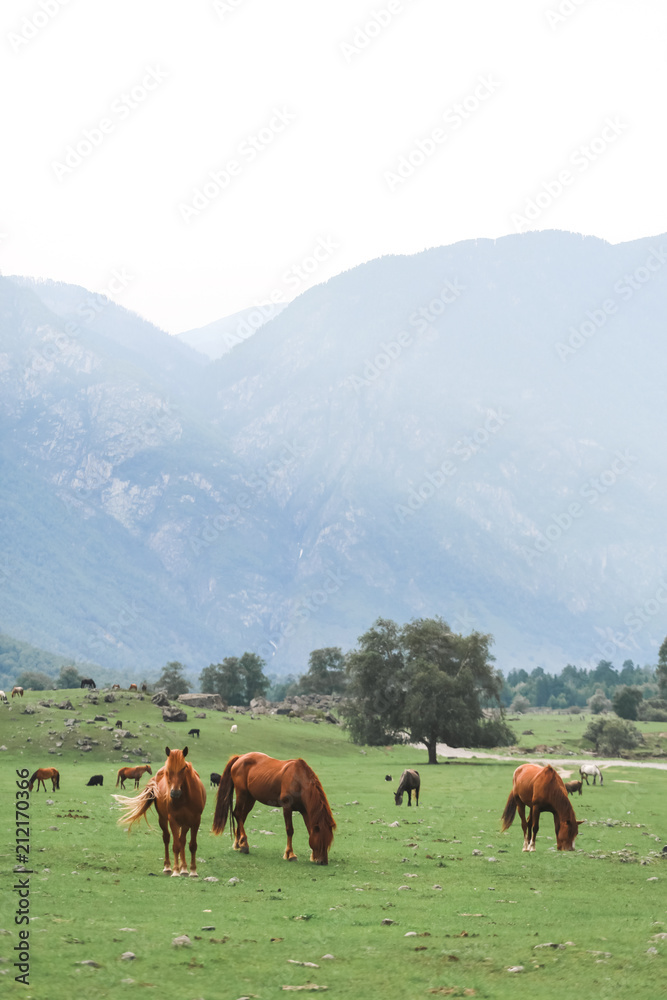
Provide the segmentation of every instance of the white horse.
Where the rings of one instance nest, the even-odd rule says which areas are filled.
[[[593,763],[584,763],[580,766],[579,771],[582,779],[586,781],[587,785],[589,784],[588,777],[592,776],[594,785],[596,784],[596,780],[599,776],[601,786],[603,783],[603,776],[597,765]]]
[[[8,700],[6,695],[4,691],[0,689],[0,701],[4,702],[4,703],[8,704]]]

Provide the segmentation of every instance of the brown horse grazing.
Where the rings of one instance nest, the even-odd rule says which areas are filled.
[[[316,774],[303,759],[278,760],[258,752],[236,755],[230,758],[220,779],[213,822],[214,834],[222,834],[231,810],[231,832],[234,839],[233,848],[246,854],[250,852],[243,822],[256,801],[272,806],[282,806],[287,836],[286,848],[283,856],[285,860],[295,860],[297,856],[292,849],[293,826],[292,811],[300,812],[308,831],[311,850],[310,860],[318,864],[326,865],[336,826],[326,795]],[[236,804],[232,811],[234,791],[236,791]]]
[[[135,785],[135,789],[139,789],[140,778],[145,773],[152,775],[152,771],[150,765],[143,765],[135,767],[123,767],[118,770],[117,777],[116,787],[120,784],[121,788],[124,789],[126,780],[134,779]]]
[[[536,838],[538,832],[540,812],[548,811],[554,815],[557,850],[574,850],[574,842],[579,825],[586,820],[577,821],[575,814],[567,794],[563,781],[551,765],[542,766],[529,763],[520,766],[515,771],[513,777],[513,787],[506,804],[502,817],[501,833],[507,830],[512,823],[518,806],[524,837],[523,851],[534,851]],[[526,822],[525,811],[527,805],[529,809],[529,816]]]
[[[563,782],[568,795],[578,792],[582,796],[582,780],[577,781]]]
[[[96,689],[96,684],[93,678],[82,678],[80,684],[81,690],[85,687],[89,688]]]
[[[197,836],[206,799],[206,791],[198,774],[190,762],[185,760],[189,748],[171,750],[166,746],[167,760],[138,796],[128,797],[115,794],[114,798],[127,809],[118,822],[130,826],[146,814],[151,804],[155,804],[163,837],[165,855],[163,872],[167,874],[197,877],[196,862]],[[191,862],[189,874],[185,858],[185,844],[189,830]],[[172,871],[169,854],[170,832],[173,839],[174,866]]]
[[[28,791],[32,791],[35,780],[37,780],[37,793],[41,783],[44,787],[44,791],[47,792],[45,781],[51,778],[52,784],[52,791],[60,790],[58,769],[52,768],[41,768],[34,772],[29,781],[28,787]]]
[[[138,690],[137,685],[136,683],[132,683],[131,685],[130,683],[128,690],[131,691],[136,691]]]
[[[23,687],[18,686],[14,686],[11,692],[11,697],[14,698],[15,696],[24,697],[24,691]]]
[[[407,791],[408,799],[408,806],[411,806],[412,791],[415,791],[415,803],[418,807],[420,784],[420,777],[418,771],[411,769],[406,769],[402,774],[400,779],[398,788],[394,794],[395,800],[395,804],[399,806],[402,805],[404,791]]]

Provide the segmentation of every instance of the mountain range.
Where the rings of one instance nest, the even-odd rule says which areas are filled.
[[[311,649],[327,646],[350,648],[379,615],[397,620],[440,615],[458,632],[491,632],[498,667],[558,670],[568,662],[587,667],[599,660],[653,662],[667,630],[663,504],[667,475],[662,438],[667,406],[664,388],[667,235],[616,245],[570,233],[548,231],[467,242],[368,262],[310,289],[215,360],[214,342],[202,353],[107,299],[73,285],[15,277],[0,277],[0,582],[2,631],[79,662],[96,661],[127,679],[156,676],[168,660],[180,660],[196,675],[205,665],[248,650],[262,654],[271,673],[304,672]]]

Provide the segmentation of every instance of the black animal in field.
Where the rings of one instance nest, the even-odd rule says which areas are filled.
[[[219,786],[221,778],[220,774],[213,771],[210,775],[210,780],[211,786]]]
[[[87,783],[87,786],[103,786],[103,775],[93,775]]]
[[[81,690],[85,687],[95,689],[96,685],[95,681],[91,678],[82,678],[80,684]]]
[[[189,736],[196,736],[198,739],[200,736],[200,730],[197,728],[192,728],[188,733]]]

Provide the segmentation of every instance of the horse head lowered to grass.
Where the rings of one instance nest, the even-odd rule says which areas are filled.
[[[540,814],[545,811],[553,813],[556,836],[556,846],[559,851],[573,851],[579,825],[586,820],[577,820],[565,787],[563,781],[551,765],[542,766],[528,763],[520,766],[515,770],[513,777],[513,785],[502,816],[501,832],[505,831],[512,824],[518,807],[524,836],[523,851],[534,852]],[[528,819],[525,814],[527,806],[529,810]]]
[[[189,876],[197,877],[196,862],[197,836],[206,799],[206,790],[194,767],[186,759],[188,748],[171,750],[166,746],[167,760],[138,796],[129,797],[116,794],[112,796],[126,809],[118,822],[130,827],[146,814],[151,805],[155,805],[163,837],[165,855],[163,872],[172,876],[189,875],[185,857],[185,843],[189,830],[191,862]],[[170,832],[173,839],[174,866],[172,871],[169,854]]]
[[[328,854],[336,826],[326,795],[316,774],[303,759],[278,760],[258,752],[234,755],[229,760],[220,779],[213,822],[213,833],[223,833],[229,815],[234,849],[248,854],[249,847],[243,823],[256,801],[283,809],[287,838],[284,860],[295,860],[297,856],[292,849],[293,826],[292,819],[293,810],[301,813],[308,831],[312,862],[324,865],[328,864]],[[236,791],[236,806],[232,805]]]

